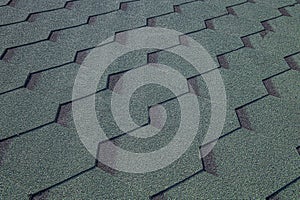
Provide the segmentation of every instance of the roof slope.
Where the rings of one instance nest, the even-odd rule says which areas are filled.
[[[0,109],[0,199],[191,199],[300,199],[300,40],[300,0],[163,0],[100,0],[46,0],[42,1],[26,0],[0,0]],[[182,32],[201,44],[209,53],[218,65],[215,69],[199,74],[186,60],[165,50],[145,49],[130,52],[113,61],[100,80],[96,95],[96,113],[100,124],[107,136],[118,146],[133,152],[149,152],[167,145],[179,128],[181,113],[178,100],[170,90],[155,84],[146,85],[135,91],[130,100],[130,113],[135,123],[141,126],[150,123],[155,127],[162,126],[161,118],[155,121],[152,115],[162,115],[160,109],[149,112],[148,108],[159,104],[164,108],[168,117],[159,134],[146,140],[135,139],[122,131],[114,121],[110,105],[112,95],[119,92],[116,83],[125,72],[150,63],[167,65],[180,72],[188,81],[198,100],[201,116],[198,134],[188,150],[177,160],[165,168],[151,173],[131,174],[112,169],[95,160],[79,139],[72,115],[72,90],[77,72],[87,56],[97,45],[107,38],[113,36],[122,43],[122,32],[147,26],[167,28]],[[205,158],[199,159],[199,149],[208,128],[211,104],[208,89],[202,76],[220,71],[226,89],[227,101],[226,121],[220,139],[212,151]],[[178,45],[187,45],[184,40],[178,39]],[[168,80],[176,85],[176,81]],[[112,151],[111,158],[115,156]]]

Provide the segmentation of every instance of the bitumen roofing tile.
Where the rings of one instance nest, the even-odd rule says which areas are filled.
[[[1,164],[2,174],[8,177],[18,184],[21,184],[22,189],[25,189],[26,193],[22,194],[25,196],[28,195],[28,192],[33,193],[38,192],[41,188],[45,188],[51,186],[56,183],[64,180],[75,174],[80,172],[84,169],[88,169],[94,165],[94,159],[85,148],[80,141],[79,137],[74,133],[63,127],[58,124],[53,124],[32,132],[30,133],[18,138],[12,139],[9,145],[9,149],[6,151],[3,163]],[[71,156],[67,156],[68,153]]]
[[[17,9],[13,7],[0,7],[1,14],[0,21],[0,26],[1,26],[12,23],[25,19],[27,16],[27,12]]]
[[[26,194],[26,189],[23,188],[21,184],[16,183],[14,179],[13,178],[11,179],[8,177],[1,174],[0,178],[0,197],[4,199],[4,198],[19,199],[21,200],[28,199],[28,197]]]
[[[179,186],[171,188],[165,192],[165,197],[172,199],[178,197],[181,199],[189,198],[196,199],[229,199],[234,196],[237,199],[245,199],[252,198],[263,199],[267,196],[283,186],[296,179],[299,173],[299,156],[296,151],[292,148],[279,145],[280,139],[270,142],[260,135],[260,132],[252,133],[241,128],[240,130],[226,137],[219,142],[213,150],[216,162],[217,176],[204,172],[196,175],[188,179]],[[285,162],[288,156],[289,162]]]
[[[43,1],[27,0],[29,1],[12,0],[11,2],[10,0],[10,6],[15,8],[27,11],[29,13],[38,12],[52,9],[56,9],[64,6],[66,2],[69,2],[66,0],[61,0],[53,1],[49,0]]]
[[[56,1],[12,0],[0,0],[0,167],[0,199],[269,199],[299,199],[300,167],[300,107],[299,103],[300,93],[300,52],[299,0],[167,0],[163,1],[157,0],[60,0]],[[121,154],[114,149],[105,149],[99,138],[95,140],[97,154],[94,158],[85,145],[73,112],[73,105],[89,103],[91,97],[95,97],[95,116],[107,138],[122,149],[135,154],[155,152],[169,145],[175,138],[182,145],[172,146],[172,152],[178,152],[189,142],[187,138],[176,138],[177,132],[185,127],[185,137],[197,133],[187,150],[175,161],[159,170],[143,173],[130,173],[107,165],[101,161],[104,153],[117,167]],[[94,92],[87,88],[81,96],[73,97],[73,88],[81,66],[89,68],[97,65],[98,56],[89,57],[90,53],[98,51],[114,42],[126,47],[128,41],[128,30],[138,30],[146,27],[159,27],[178,31],[182,33],[162,49],[147,48],[131,51],[115,59],[104,72]],[[116,96],[126,99],[126,82],[122,82],[127,73],[148,72],[149,68],[162,70],[164,81],[182,92],[177,94],[156,82],[138,87],[129,98],[129,105],[122,102],[112,105],[112,99]],[[191,46],[188,36],[202,45],[215,63],[213,67],[198,70],[187,60],[175,54],[172,50]],[[223,128],[217,137],[205,138],[211,126],[217,124],[223,113],[219,109],[217,115],[213,115],[212,108],[220,108],[221,104],[226,107]],[[211,85],[219,93],[223,88],[211,77],[220,73],[226,93],[225,105],[212,97]],[[164,71],[162,65],[169,66],[181,74],[187,84],[183,85]],[[135,77],[129,81],[136,84],[149,78],[158,78],[151,73],[142,77]],[[121,128],[128,121],[127,106],[129,115],[138,128]],[[165,155],[151,161],[159,167],[170,155]],[[127,161],[127,167],[137,165],[127,154],[121,158]],[[142,163],[139,169],[148,169],[147,163]],[[215,143],[214,148],[206,154],[204,153]],[[114,108],[121,111],[116,117]],[[149,132],[157,134],[147,138]],[[199,119],[194,118],[199,111]],[[84,107],[81,113],[87,113]],[[207,60],[200,65],[207,65]],[[100,44],[110,37],[104,44]]]
[[[1,60],[0,63],[0,75],[2,84],[0,86],[0,92],[1,94],[19,87],[22,87],[25,83],[26,78],[27,80],[27,76],[29,72],[29,71],[23,68],[21,68],[13,64],[6,63],[5,61]]]
[[[214,57],[220,54],[231,51],[231,50],[239,48],[243,46],[243,42],[237,37],[233,35],[226,35],[210,29],[206,29],[202,31],[189,34],[189,36],[196,40],[197,42],[201,43],[204,48]]]
[[[51,102],[51,100],[47,100],[47,97],[37,94],[25,88],[22,89],[17,90],[1,95],[1,106],[2,110],[1,115],[1,138],[5,138],[25,132],[29,131],[39,126],[50,122],[55,120],[56,113],[59,105],[55,102]]]
[[[288,17],[283,17],[275,19],[270,22],[270,24],[274,30],[274,31],[279,33],[283,35],[288,35],[286,36],[291,37],[295,39],[299,38],[299,27],[297,27],[298,23],[299,23],[300,17],[295,17],[294,16],[287,18]],[[286,24],[290,24],[290,26],[286,27],[283,26]]]
[[[288,13],[294,17],[299,17],[300,16],[298,10],[299,12],[300,6],[299,4],[296,4],[296,5],[284,8],[288,11]]]
[[[248,18],[237,17],[233,15],[228,15],[221,18],[217,18],[213,20],[213,22],[215,30],[221,32],[232,35],[236,35],[240,37],[262,30],[263,28],[260,23],[258,23],[248,19]]]
[[[277,9],[270,6],[270,4],[266,4],[255,1],[255,3],[247,3],[234,7],[234,10],[236,14],[238,17],[242,17],[258,22],[266,20],[276,16],[280,15],[280,13]],[[281,7],[280,5],[278,8]]]
[[[166,13],[173,12],[173,5],[168,1],[162,1],[156,0],[150,1],[143,0],[139,1],[133,2],[128,3],[128,5],[125,11],[127,13],[130,15],[142,17],[147,18],[154,16],[161,15]]]
[[[80,199],[129,199],[127,198],[136,199],[147,199],[147,197],[143,196],[143,191],[142,191],[130,186],[127,182],[117,177],[110,175],[108,176],[106,172],[105,172],[96,168],[85,173],[80,176],[74,178],[69,181],[57,186],[52,190],[51,190],[46,193],[48,199],[73,199],[71,198]],[[86,185],[90,185],[87,189]]]
[[[257,78],[257,80],[263,80],[274,75],[290,68],[286,62],[281,58],[264,51],[251,48],[244,48],[234,52],[224,55],[228,63],[228,70],[239,74],[243,74],[254,79]]]
[[[169,15],[160,16],[155,18],[155,26],[171,29],[174,29],[180,32],[184,33],[188,33],[193,31],[196,29],[193,27],[198,27],[196,28],[201,29],[205,28],[205,24],[204,23],[200,18],[189,18],[189,17],[184,15],[181,10],[181,13],[177,13],[177,12],[169,14]]]
[[[279,34],[275,34],[274,32],[271,32],[264,36],[264,39],[259,38],[259,39],[256,37],[252,39],[252,36],[250,36],[251,45],[252,43],[255,49],[263,50],[278,57],[284,57],[294,53],[298,51],[300,45],[298,43],[294,43],[295,39],[294,37],[291,37]]]
[[[193,19],[197,19],[203,21],[207,19],[209,19],[222,14],[226,13],[226,11],[225,6],[219,6],[218,4],[207,2],[196,1],[191,3],[182,5],[179,6],[181,12],[179,13],[186,17]]]
[[[268,6],[276,9],[281,7],[285,7],[284,6],[296,3],[297,1],[296,2],[292,0],[280,0],[275,2],[271,0],[255,0],[256,3],[263,3]]]
[[[273,83],[276,90],[281,98],[287,100],[292,103],[292,102],[296,103],[299,102],[300,94],[298,89],[296,88],[299,88],[299,84],[297,80],[299,80],[299,75],[298,71],[291,70],[286,73],[281,74],[272,78],[271,77],[272,83]]]

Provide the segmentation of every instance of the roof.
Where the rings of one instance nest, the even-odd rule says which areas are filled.
[[[191,199],[300,199],[300,189],[300,55],[300,0],[166,0],[162,1],[156,0],[59,0],[55,1],[13,0],[0,0],[0,81],[0,199]],[[95,49],[100,49],[116,42],[126,44],[127,32],[146,27],[160,27],[181,32],[176,45],[164,49],[148,48],[131,51],[113,60],[100,79],[95,92],[95,111],[99,125],[113,144],[132,152],[145,153],[157,150],[169,144],[180,129],[183,111],[180,105],[186,94],[176,95],[170,89],[154,83],[140,87],[131,94],[129,104],[129,113],[135,123],[142,128],[146,126],[159,131],[157,135],[147,138],[134,138],[131,134],[134,130],[126,132],[119,125],[127,121],[124,104],[113,107],[123,120],[118,125],[111,104],[114,95],[126,95],[119,81],[124,74],[140,69],[146,71],[164,64],[179,72],[187,80],[189,93],[196,97],[197,105],[187,103],[189,110],[185,116],[190,123],[184,124],[185,136],[196,130],[196,136],[187,149],[178,159],[159,170],[142,173],[128,173],[100,162],[98,152],[96,158],[89,152],[79,132],[74,115],[74,102],[88,102],[90,94],[75,100],[73,91],[77,75]],[[202,156],[201,148],[213,143],[202,144],[212,119],[218,125],[222,111],[212,97],[207,78],[216,73],[220,75],[226,94],[226,108],[224,126],[214,147],[206,156]],[[215,64],[214,68],[199,73],[190,62],[175,54],[172,49],[189,45],[190,38],[205,48]],[[110,162],[117,166],[120,158],[116,150],[106,152]],[[165,78],[163,82],[180,88],[179,80]],[[160,166],[169,156],[153,159],[153,166]],[[200,114],[198,129],[193,130],[195,115],[197,109]],[[181,140],[171,151],[176,153],[188,141]],[[211,82],[214,92],[222,91],[215,81]],[[220,114],[212,115],[212,106],[220,109]],[[114,38],[110,42],[100,45],[106,38]],[[154,78],[150,73],[140,80]],[[99,147],[92,147],[100,151],[103,144],[99,143]],[[129,168],[136,164],[128,162]]]

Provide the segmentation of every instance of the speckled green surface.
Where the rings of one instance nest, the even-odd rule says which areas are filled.
[[[171,199],[178,197],[182,199],[190,198],[195,199],[229,199],[233,198],[240,199],[262,199],[270,194],[277,189],[293,180],[293,178],[298,176],[300,171],[299,166],[299,156],[295,149],[291,146],[287,147],[281,144],[280,139],[274,140],[268,140],[260,135],[260,131],[253,133],[243,130],[239,130],[219,141],[213,151],[216,158],[216,163],[218,170],[218,177],[204,172],[193,177],[179,186],[171,189],[165,195]]]
[[[53,124],[37,130],[16,139],[11,143],[10,150],[6,155],[6,159],[2,167],[2,174],[10,178],[18,184],[21,184],[22,188],[31,193],[37,192],[41,188],[45,188],[64,180],[77,173],[94,165],[94,159],[83,146],[77,134],[57,124]]]
[[[296,200],[300,198],[300,74],[300,2],[295,0],[163,0],[116,0],[70,0],[45,1],[27,0],[0,0],[0,178],[0,200],[25,199],[221,199],[279,199]],[[167,117],[163,127],[155,136],[146,139],[136,138],[123,132],[115,122],[111,109],[112,93],[123,92],[111,88],[122,73],[145,66],[149,61],[170,66],[188,79],[190,92],[196,94],[199,106],[190,110],[188,114],[192,116],[194,109],[199,109],[200,117],[198,126],[197,135],[188,150],[178,159],[163,169],[141,174],[134,174],[111,170],[98,164],[82,143],[77,132],[70,107],[72,102],[72,91],[75,79],[85,55],[104,40],[120,32],[149,25],[172,29],[188,35],[203,46],[217,64],[211,71],[205,71],[201,74],[186,60],[172,53],[155,49],[142,49],[130,52],[114,60],[98,82],[95,107],[97,118],[106,135],[122,148],[134,152],[150,152],[166,146],[174,136],[180,124],[181,111],[178,100],[187,94],[176,98],[172,91],[156,84],[145,85],[134,92],[130,99],[129,112],[135,123],[141,126],[149,123],[155,129],[149,109],[160,104],[166,111],[160,117]],[[212,103],[204,77],[219,71],[225,86],[227,103],[226,118],[220,139],[208,157],[200,159],[200,147],[209,127]],[[189,45],[178,38],[177,45]],[[174,85],[178,85],[177,80],[166,80]],[[181,147],[175,146],[174,152]],[[116,105],[121,108],[125,105]]]
[[[21,10],[15,8],[9,7],[1,7],[0,9],[1,15],[1,19],[0,17],[1,24],[8,24],[12,23],[16,21],[21,21],[27,17],[27,13]]]

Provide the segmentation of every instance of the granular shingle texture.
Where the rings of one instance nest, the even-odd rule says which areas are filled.
[[[23,199],[221,199],[262,199],[297,200],[300,196],[300,0],[118,0],[114,1],[108,0],[0,0],[0,200]],[[114,42],[126,45],[128,41],[127,30],[136,30],[143,27],[158,27],[176,30],[182,33],[174,45],[164,49],[142,49],[129,52],[113,60],[100,79],[95,92],[95,110],[99,124],[112,143],[130,152],[142,153],[154,151],[167,146],[180,128],[181,113],[180,102],[188,94],[196,95],[199,105],[188,112],[192,117],[196,108],[200,113],[199,126],[196,136],[187,151],[173,163],[157,171],[139,174],[123,172],[109,167],[100,162],[101,143],[96,147],[99,154],[95,157],[89,153],[78,134],[72,113],[72,105],[76,102],[85,102],[89,96],[76,99],[72,98],[73,87],[78,71],[93,50]],[[130,99],[129,112],[134,122],[143,128],[149,125],[154,132],[161,128],[158,134],[147,139],[134,137],[123,131],[115,121],[110,101],[115,94],[122,95],[124,85],[120,84],[125,73],[149,66],[159,68],[159,64],[167,65],[182,74],[187,83],[187,93],[177,96],[171,90],[155,83],[142,86],[135,90]],[[210,124],[212,102],[209,89],[205,81],[208,76],[218,71],[224,82],[227,102],[226,119],[218,142],[207,156],[201,158],[202,153],[203,141]],[[181,46],[190,46],[186,37],[191,37],[205,48],[217,65],[213,69],[200,73],[186,60],[168,50]],[[114,161],[117,152],[112,151],[105,152]],[[177,80],[169,79],[168,83],[178,86]],[[99,47],[100,43],[110,37],[114,38]],[[115,105],[121,110],[125,105]],[[178,152],[180,145],[172,149]],[[158,165],[161,160],[154,160]]]

